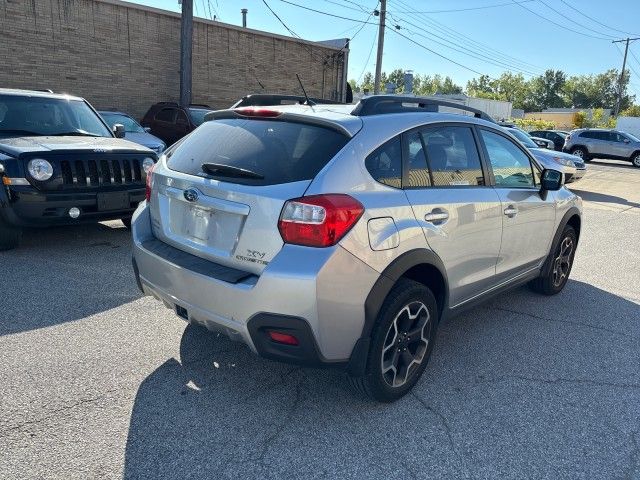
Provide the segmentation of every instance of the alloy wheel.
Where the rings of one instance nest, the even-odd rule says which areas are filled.
[[[403,386],[408,381],[413,371],[424,361],[428,348],[432,324],[432,320],[428,309],[425,304],[419,301],[415,301],[403,307],[395,317],[387,332],[383,346],[381,361],[382,375],[386,384],[395,388]]]
[[[635,155],[632,160],[633,165],[637,167],[640,167],[640,153],[639,153]]]
[[[571,237],[567,236],[563,240],[560,247],[558,256],[554,260],[552,276],[553,274],[553,283],[555,287],[559,287],[569,274],[571,268],[572,256],[574,248],[574,243]]]
[[[574,155],[582,159],[584,156],[584,151],[583,153],[582,149],[577,149],[573,152],[573,156]]]

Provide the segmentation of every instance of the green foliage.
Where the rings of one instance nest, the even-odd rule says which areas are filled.
[[[558,108],[613,109],[616,105],[619,77],[619,72],[614,68],[598,74],[570,76],[560,70],[548,69],[541,75],[527,79],[521,74],[506,72],[496,79],[484,75],[471,79],[466,86],[466,94],[470,96],[511,102],[515,108],[527,111],[540,111],[546,108]],[[449,76],[415,74],[414,79],[414,93],[418,95],[449,94],[463,93],[463,88],[456,84]],[[623,94],[621,104],[621,110],[627,109],[635,116],[640,116],[640,106],[634,106],[635,96],[628,92],[630,73],[626,70],[623,79]],[[389,74],[383,73],[381,85],[383,91],[387,82],[393,82],[396,86],[396,93],[402,93],[404,86],[404,74],[402,69],[396,69]],[[368,71],[364,76],[361,84],[353,90],[368,88],[373,94],[373,75]],[[606,119],[599,119],[598,123],[606,123]]]
[[[547,130],[555,128],[555,122],[540,119],[526,118],[521,119],[514,119],[514,123],[521,128],[527,130]]]
[[[620,112],[621,117],[622,116],[633,117],[640,117],[640,105],[633,105]]]
[[[576,129],[577,128],[585,128],[586,117],[586,113],[583,111],[579,111],[573,114],[573,123]]]
[[[585,112],[581,111],[574,114],[573,121],[575,128],[615,128],[616,120],[614,116],[605,116],[603,108],[595,108],[590,119]]]

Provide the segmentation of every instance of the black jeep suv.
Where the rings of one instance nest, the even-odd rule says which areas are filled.
[[[126,226],[130,225],[131,216],[137,205],[145,196],[146,173],[157,160],[156,154],[146,147],[121,139],[124,133],[123,125],[115,125],[112,132],[91,106],[82,98],[37,91],[0,89],[0,251],[18,246],[23,227],[36,227],[121,219]]]

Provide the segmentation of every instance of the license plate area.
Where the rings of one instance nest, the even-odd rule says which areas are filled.
[[[130,201],[129,192],[125,191],[121,192],[97,193],[97,207],[98,211],[126,210],[131,208],[131,203]]]
[[[182,233],[187,237],[200,242],[207,243],[216,233],[215,214],[214,210],[188,205],[186,216],[184,220]]]

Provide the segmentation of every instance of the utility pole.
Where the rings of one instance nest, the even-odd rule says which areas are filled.
[[[181,0],[182,7],[181,24],[181,45],[180,68],[180,105],[186,107],[191,104],[192,98],[192,54],[193,32],[193,0]]]
[[[617,98],[614,115],[616,117],[618,116],[621,104],[622,98],[623,88],[624,76],[629,45],[630,42],[640,39],[640,37],[631,38],[627,37],[626,39],[612,41],[612,43],[625,43],[625,49],[622,68],[620,75],[618,87],[618,93]]]
[[[384,37],[386,25],[385,26],[386,8],[386,0],[380,0],[380,4],[381,6],[380,10],[379,23],[378,44],[376,66],[374,86],[374,94],[379,94],[380,90],[381,75],[383,51],[384,43]]]

